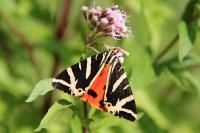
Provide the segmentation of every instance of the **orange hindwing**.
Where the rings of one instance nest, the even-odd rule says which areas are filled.
[[[104,98],[106,85],[108,76],[109,68],[110,70],[110,65],[108,64],[106,64],[103,69],[102,69],[100,73],[96,78],[95,80],[90,87],[87,92],[88,93],[86,93],[80,97],[83,101],[87,101],[88,102],[93,106],[99,109],[100,109],[102,102]]]

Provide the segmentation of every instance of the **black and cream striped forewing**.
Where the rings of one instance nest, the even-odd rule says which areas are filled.
[[[103,64],[105,64],[105,59],[107,52],[106,52],[99,54],[89,57],[86,59],[69,67],[57,75],[53,80],[52,84],[54,88],[62,90],[67,93],[74,96],[80,96],[84,94],[89,86],[95,78],[95,77],[102,68]]]
[[[112,64],[112,67],[110,68],[110,72],[108,84],[106,88],[106,94],[104,98],[106,104],[107,102],[109,106],[108,108],[108,112],[109,110],[113,115],[121,117],[131,121],[133,121],[136,119],[137,115],[136,107],[134,98],[128,81],[126,73],[121,65],[121,64],[118,59]]]

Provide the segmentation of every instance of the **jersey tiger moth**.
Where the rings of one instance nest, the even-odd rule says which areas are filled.
[[[113,47],[108,50],[102,53],[95,55],[69,67],[60,73],[53,79],[52,83],[53,87],[57,89],[62,90],[70,95],[80,97],[80,99],[89,103],[94,107],[103,111],[112,113],[113,115],[121,117],[128,120],[133,121],[137,118],[137,114],[135,102],[126,74],[122,66],[123,60],[124,55],[129,54],[125,51],[117,47]]]

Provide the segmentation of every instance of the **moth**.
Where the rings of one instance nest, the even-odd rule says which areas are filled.
[[[135,101],[128,81],[126,73],[122,65],[125,55],[128,55],[128,52],[120,48],[116,47],[113,47],[102,53],[92,56],[80,62],[69,67],[63,71],[53,78],[52,85],[55,88],[61,90],[70,95],[80,97],[80,99],[89,103],[94,107],[102,111],[109,112],[116,116],[121,117],[128,120],[133,121],[137,118],[137,114]]]

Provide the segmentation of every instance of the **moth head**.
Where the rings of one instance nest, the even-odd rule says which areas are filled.
[[[107,49],[112,52],[113,55],[124,56],[126,55],[127,57],[129,54],[129,53],[123,49],[118,47],[114,47],[106,45],[105,44],[106,49]]]
[[[112,54],[113,54],[119,59],[120,63],[123,63],[124,61],[124,56],[128,56],[130,54],[128,52],[120,48],[116,47],[112,49]]]

